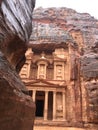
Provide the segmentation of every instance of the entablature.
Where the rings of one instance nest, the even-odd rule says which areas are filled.
[[[26,86],[37,87],[43,87],[47,88],[45,87],[52,88],[50,87],[57,88],[66,88],[67,86],[67,85],[65,81],[58,81],[60,82],[56,81],[58,82],[49,81],[42,79],[37,79],[35,80],[23,80],[23,81]]]

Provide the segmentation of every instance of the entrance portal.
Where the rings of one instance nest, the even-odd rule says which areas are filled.
[[[44,102],[45,96],[45,92],[39,91],[37,91],[36,96],[36,117],[43,117],[44,115]]]
[[[36,116],[39,117],[43,117],[44,105],[44,100],[36,100]]]

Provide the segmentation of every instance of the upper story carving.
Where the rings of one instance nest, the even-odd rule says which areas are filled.
[[[71,60],[71,58],[75,52],[71,46],[70,45],[69,43],[67,46],[65,42],[65,46],[63,45],[64,43],[61,43],[59,47],[58,44],[54,48],[54,44],[53,47],[51,44],[49,45],[44,49],[43,44],[40,45],[40,51],[38,45],[36,45],[36,47],[32,45],[28,50],[26,53],[26,62],[22,69],[20,73],[21,78],[26,79],[33,79],[31,80],[42,79],[52,81],[69,81],[72,77],[71,71],[72,65],[74,61],[70,62]]]

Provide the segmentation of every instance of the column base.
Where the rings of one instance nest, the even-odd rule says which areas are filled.
[[[48,121],[48,119],[44,119],[44,121]]]
[[[53,119],[52,121],[57,121],[57,119]]]

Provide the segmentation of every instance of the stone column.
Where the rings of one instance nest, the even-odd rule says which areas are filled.
[[[27,78],[30,78],[30,69],[31,63],[31,59],[28,59],[27,62]]]
[[[66,106],[65,108],[66,104],[65,102],[66,102],[65,98],[66,99],[65,95],[66,97],[65,92],[62,92],[63,102],[63,120],[66,120]]]
[[[53,120],[56,120],[56,92],[53,92]]]
[[[45,94],[45,98],[44,111],[44,120],[47,120],[48,116],[48,91],[46,91]]]
[[[33,90],[33,96],[32,97],[34,103],[36,99],[36,90]]]
[[[54,61],[54,80],[56,80],[56,65]]]

